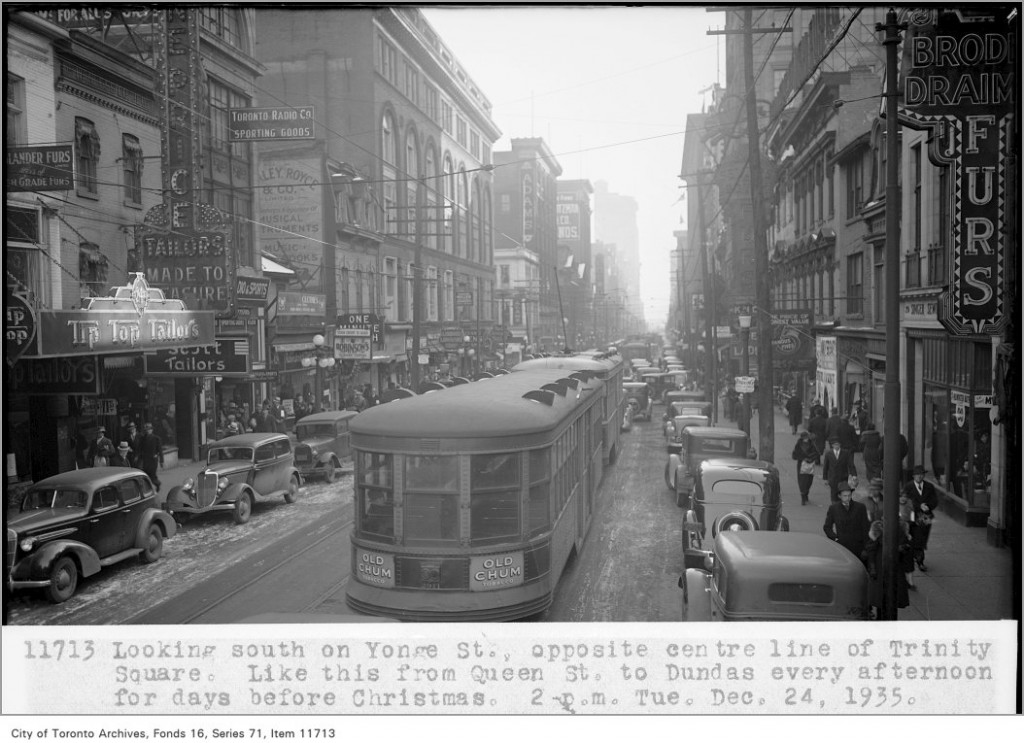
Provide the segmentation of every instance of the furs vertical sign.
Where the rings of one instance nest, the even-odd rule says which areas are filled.
[[[939,320],[951,334],[1001,333],[1007,321],[1005,302],[1008,285],[1006,262],[1007,216],[1007,190],[1012,140],[1012,119],[1016,101],[1016,45],[1003,9],[984,12],[938,8],[910,11],[902,58],[901,81],[904,104],[900,114],[903,125],[931,131],[929,157],[935,165],[950,168],[952,234],[948,293],[938,308]]]

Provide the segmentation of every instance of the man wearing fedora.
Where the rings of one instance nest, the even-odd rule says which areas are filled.
[[[126,441],[121,441],[114,454],[110,459],[109,466],[128,467],[134,467],[134,460],[131,452],[131,448]]]
[[[105,427],[101,426],[96,430],[96,439],[91,442],[87,451],[86,458],[87,463],[92,466],[107,466],[111,457],[114,455],[114,447],[112,442],[106,435],[106,431]]]
[[[937,492],[933,484],[924,480],[925,467],[918,465],[913,468],[912,479],[904,488],[904,493],[913,505],[913,519],[911,523],[911,540],[915,561],[922,572],[927,572],[924,562],[927,546],[935,511],[938,505]]]
[[[854,454],[851,449],[843,448],[839,437],[833,436],[829,441],[829,448],[825,453],[823,461],[822,478],[829,483],[832,504],[839,503],[840,487],[847,486],[852,490],[856,483],[850,483],[850,478],[858,476],[853,459]]]
[[[859,559],[868,541],[869,524],[865,505],[853,499],[851,486],[845,484],[840,486],[838,501],[829,506],[823,528],[826,536],[849,550]]]

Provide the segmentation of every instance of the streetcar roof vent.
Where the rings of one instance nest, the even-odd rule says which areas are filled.
[[[593,371],[587,370],[580,370],[582,371],[577,371],[569,375],[571,379],[576,379],[583,382],[587,382],[597,374]]]
[[[580,380],[569,376],[571,377],[565,378],[561,378],[555,381],[560,384],[564,384],[568,387],[572,388],[573,390],[577,390],[579,386]]]
[[[522,397],[525,399],[532,400],[550,406],[554,403],[554,392],[544,389],[538,389],[526,392]]]
[[[554,382],[542,385],[542,390],[549,390],[563,397],[565,396],[568,390],[568,386],[561,379]]]
[[[440,439],[420,439],[420,450],[431,451],[440,451]]]

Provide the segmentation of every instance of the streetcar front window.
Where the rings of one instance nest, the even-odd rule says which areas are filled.
[[[471,544],[478,545],[518,539],[520,535],[521,469],[521,454],[515,453],[476,455],[471,457],[471,521]]]
[[[367,452],[357,452],[357,496],[359,530],[364,537],[390,540],[394,538],[394,499],[392,471],[393,455]]]
[[[421,456],[407,455],[404,459],[404,491],[403,534],[408,543],[418,542],[457,541],[459,537],[459,463],[457,455],[427,455]]]
[[[550,526],[550,490],[549,481],[550,477],[549,454],[549,449],[538,449],[529,451],[529,479],[530,483],[528,525],[530,537],[547,531]]]

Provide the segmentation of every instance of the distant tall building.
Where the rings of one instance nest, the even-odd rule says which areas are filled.
[[[556,218],[557,180],[563,169],[542,138],[512,138],[510,151],[494,152],[494,188],[496,203],[494,219],[496,240],[495,262],[500,263],[516,253],[526,251],[535,255],[537,269],[536,286],[529,285],[529,302],[537,301],[537,314],[530,343],[538,346],[540,350],[554,350],[559,347],[558,338],[562,334],[555,276],[557,268],[557,222]]]
[[[619,273],[619,285],[624,293],[625,306],[631,314],[642,322],[644,314],[640,283],[639,235],[637,221],[637,203],[633,197],[609,192],[606,181],[599,180],[594,183],[594,229],[595,237],[603,242],[614,243],[617,248],[617,266]]]

